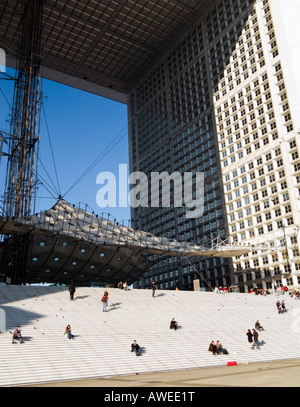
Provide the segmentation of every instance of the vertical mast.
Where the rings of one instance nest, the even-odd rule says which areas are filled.
[[[37,155],[39,138],[40,116],[41,97],[40,74],[40,68],[42,60],[42,30],[43,4],[44,0],[24,0],[21,2],[22,12],[22,17],[20,27],[20,32],[18,57],[11,122],[11,138],[9,141],[9,151],[4,198],[6,216],[10,218],[15,217],[24,216],[30,214],[33,208],[35,200],[37,179]]]

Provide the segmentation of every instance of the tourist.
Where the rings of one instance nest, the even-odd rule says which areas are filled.
[[[103,312],[107,312],[108,302],[108,292],[109,291],[105,290],[103,295],[101,301],[103,305]]]
[[[255,324],[255,329],[259,330],[260,331],[264,331],[264,329],[258,320],[257,320]]]
[[[178,325],[178,322],[174,320],[176,319],[174,318],[173,317],[170,323],[170,329],[172,329],[176,330]]]
[[[23,343],[23,339],[21,334],[21,330],[17,328],[16,328],[13,333],[12,336],[12,343],[15,343],[14,340],[18,340],[20,344]]]
[[[218,355],[219,354],[229,354],[226,348],[223,348],[223,346],[219,340],[218,339],[216,346]]]
[[[258,333],[254,328],[253,330],[253,338],[254,342],[253,346],[259,347],[258,344],[258,337],[259,337]]]
[[[252,347],[253,339],[253,335],[250,329],[249,328],[246,334],[248,337],[248,342]]]
[[[74,282],[72,281],[70,286],[69,289],[70,296],[70,300],[73,300],[74,298],[74,296],[76,292],[76,288]]]
[[[68,340],[69,339],[73,339],[74,337],[72,334],[71,330],[71,326],[68,324],[65,330],[64,335],[67,335]]]
[[[154,281],[152,281],[151,285],[152,293],[152,297],[154,297],[155,296],[156,286]]]
[[[278,309],[278,314],[280,314],[282,310],[281,309],[281,304],[279,300],[276,302],[277,311]]]
[[[136,355],[136,356],[140,356],[140,347],[137,343],[135,339],[131,345],[131,352],[135,351]]]
[[[209,346],[209,347],[208,351],[212,352],[215,356],[216,355],[218,354],[218,350],[216,345],[214,341],[212,341]]]

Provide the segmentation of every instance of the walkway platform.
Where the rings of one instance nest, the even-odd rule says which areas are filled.
[[[26,286],[0,286],[0,297],[1,301],[0,326],[6,324],[0,335],[1,362],[0,367],[0,386],[16,386],[113,377],[128,375],[168,372],[207,367],[227,366],[228,361],[243,364],[299,359],[300,301],[286,296],[259,296],[238,293],[222,294],[203,292],[175,291],[157,291],[153,299],[150,290],[129,290],[109,289],[109,301],[108,312],[102,312],[101,299],[104,289],[100,288],[78,288],[75,300],[70,301],[67,289],[60,287]],[[248,345],[246,333],[248,329],[253,329],[257,318],[266,330],[259,333],[260,349],[253,349]],[[230,355],[213,355],[207,350],[211,340],[220,340]],[[11,333],[17,326],[21,326],[24,344],[11,344]],[[130,350],[130,345],[135,338],[143,349],[142,356],[137,357]],[[285,300],[288,313],[277,314],[276,300]],[[69,323],[76,338],[70,340],[63,336],[65,329]],[[169,322],[173,316],[179,323],[179,328],[175,331],[169,329]]]

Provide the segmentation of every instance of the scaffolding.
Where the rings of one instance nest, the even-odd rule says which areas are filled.
[[[30,214],[34,209],[37,181],[37,156],[39,140],[41,101],[41,97],[40,68],[42,60],[42,28],[43,0],[23,0],[20,4],[22,16],[20,30],[19,47],[14,92],[14,96],[11,120],[10,135],[7,139],[8,149],[8,157],[6,177],[4,197],[4,207],[5,213],[8,218],[23,216]]]
[[[42,59],[42,52],[43,8],[44,0],[21,0],[18,5],[21,16],[18,43],[18,50],[14,91],[10,128],[10,134],[3,137],[8,147],[6,176],[3,203],[4,214],[7,219],[15,219],[21,216],[25,216],[35,211],[35,206],[37,183],[37,160],[39,144],[40,121],[42,96],[40,70]],[[4,240],[2,246],[3,254],[1,268],[11,284],[26,284],[26,254],[31,242],[31,237],[25,236],[11,235]]]

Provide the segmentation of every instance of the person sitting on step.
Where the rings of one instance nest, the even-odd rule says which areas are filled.
[[[170,323],[170,329],[172,329],[176,330],[178,325],[178,322],[174,320],[176,319],[174,318],[173,317]]]
[[[17,328],[16,328],[13,333],[12,336],[12,343],[16,343],[15,342],[14,340],[18,340],[20,344],[23,343],[23,339],[21,334],[21,330]]]
[[[209,347],[208,351],[212,352],[215,356],[216,355],[218,354],[218,350],[216,345],[214,341],[212,341],[209,346]]]
[[[217,349],[217,353],[220,354],[228,354],[228,352],[226,348],[225,349],[219,340],[218,340],[216,344]]]

